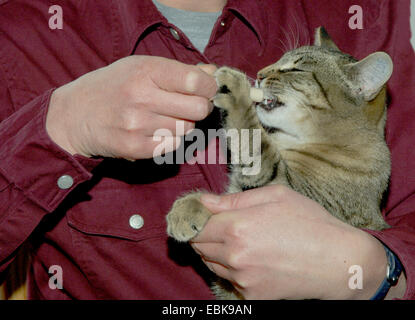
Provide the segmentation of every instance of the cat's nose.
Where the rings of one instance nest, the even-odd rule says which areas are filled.
[[[266,67],[258,71],[257,75],[257,79],[260,81],[267,77],[269,75],[273,72],[275,71],[275,69],[273,65]]]
[[[257,75],[257,79],[258,81],[262,81],[266,76],[264,74],[258,73]]]
[[[257,81],[260,83],[268,77],[269,76],[268,72],[267,74],[263,73],[258,73],[257,76]]]

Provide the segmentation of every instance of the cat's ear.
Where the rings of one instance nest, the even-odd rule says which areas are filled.
[[[345,65],[344,68],[346,74],[356,89],[356,94],[361,94],[366,101],[370,101],[375,98],[392,75],[393,69],[393,62],[389,55],[384,52],[376,52],[357,62]]]
[[[315,34],[315,38],[314,45],[317,46],[325,47],[340,51],[336,44],[332,40],[327,32],[324,27],[321,26],[317,28]]]

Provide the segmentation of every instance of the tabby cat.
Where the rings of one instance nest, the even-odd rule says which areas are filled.
[[[384,138],[386,115],[386,84],[392,73],[393,65],[389,55],[378,51],[359,61],[340,51],[321,26],[316,32],[314,45],[301,47],[285,53],[279,61],[259,71],[258,76],[259,88],[263,89],[266,98],[261,102],[255,104],[250,97],[251,86],[245,74],[227,67],[219,68],[215,74],[219,89],[213,103],[224,111],[224,129],[261,129],[261,171],[255,175],[244,175],[242,171],[244,164],[231,166],[228,192],[232,193],[273,184],[282,184],[318,202],[334,216],[356,227],[378,230],[388,227],[381,216],[380,205],[382,196],[387,187],[390,173],[390,154]],[[211,214],[199,201],[200,193],[196,192],[184,196],[176,201],[167,217],[169,235],[179,241],[189,241],[201,231]],[[219,298],[241,298],[226,281],[220,279],[213,290]]]

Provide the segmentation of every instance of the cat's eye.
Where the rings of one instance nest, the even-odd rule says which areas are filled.
[[[304,72],[306,71],[296,68],[291,68],[287,69],[282,69],[278,71],[281,73],[296,72]]]

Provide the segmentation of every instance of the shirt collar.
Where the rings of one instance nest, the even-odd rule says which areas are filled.
[[[161,23],[167,20],[160,14],[160,13],[154,5],[151,0],[129,0],[125,1],[112,1],[118,11],[120,22],[123,27],[121,32],[125,33],[128,41],[128,54],[132,54],[133,49],[138,41],[142,38],[146,30],[147,30],[153,26]]]
[[[265,45],[264,38],[267,31],[267,23],[266,25],[267,18],[264,11],[260,7],[261,1],[243,0],[228,0],[224,10],[228,10],[236,13],[235,15],[245,23],[249,25],[255,34],[259,41],[263,50]]]
[[[131,39],[130,45],[131,53],[135,45],[149,28],[155,25],[163,23],[167,23],[167,21],[157,9],[151,0],[147,0],[135,1],[131,0],[127,2],[122,1],[118,2],[124,11],[122,18],[126,26],[126,30],[130,30],[129,39]],[[266,17],[260,6],[260,1],[244,0],[228,0],[223,10],[223,14],[230,12],[234,14],[237,18],[242,20],[244,23],[249,25],[251,29],[255,34],[259,41],[263,51],[265,46],[264,37],[267,30]]]

